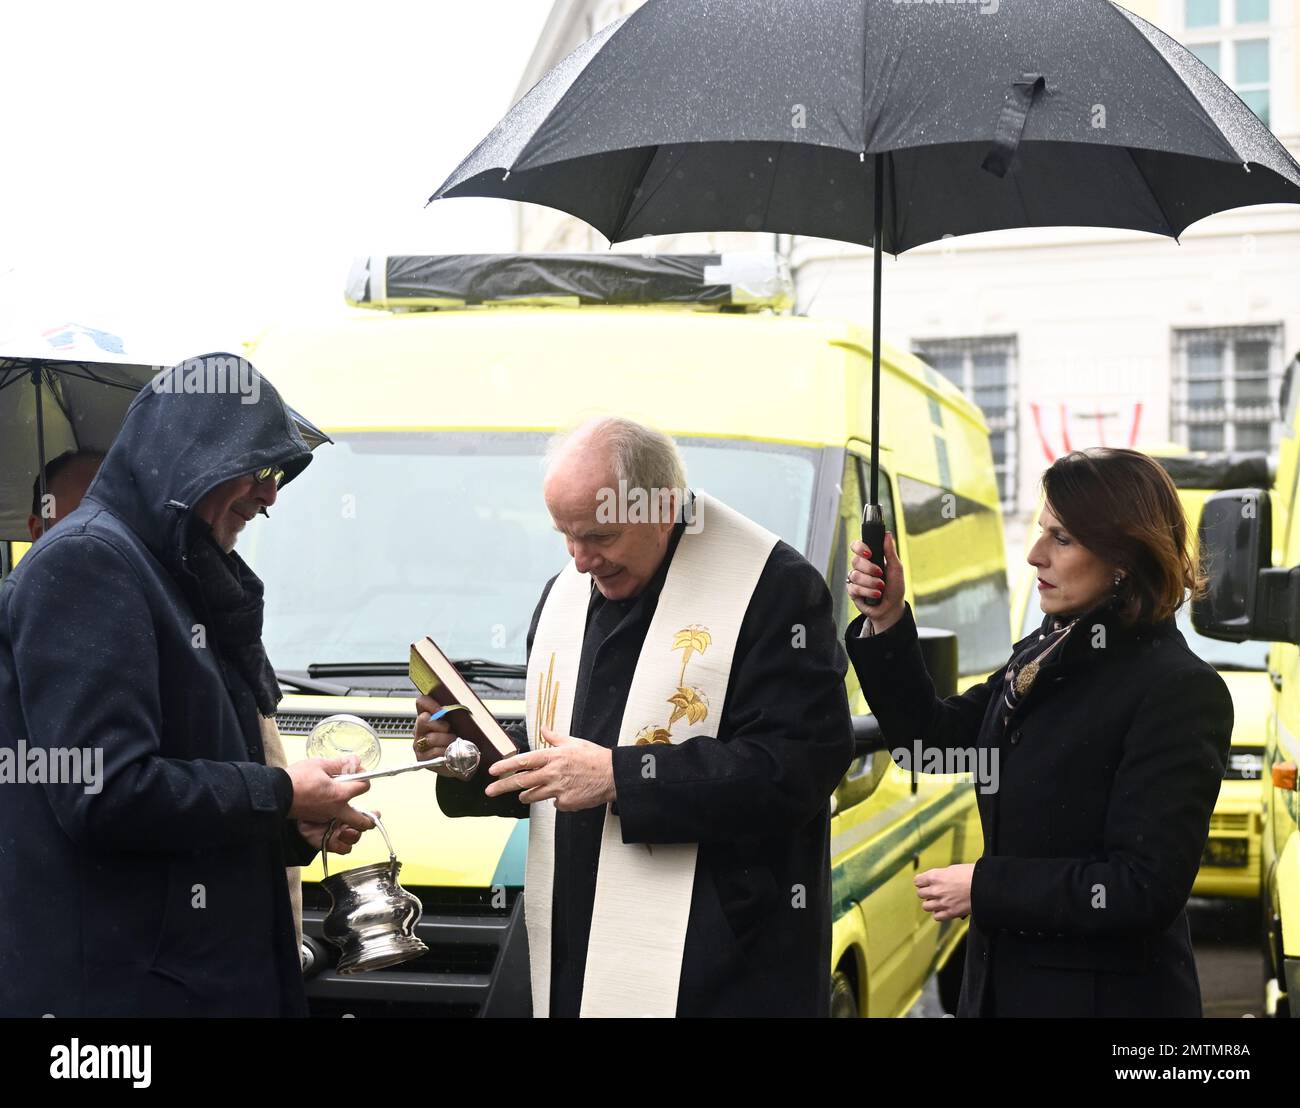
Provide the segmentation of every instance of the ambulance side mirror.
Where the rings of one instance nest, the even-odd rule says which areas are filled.
[[[881,729],[874,715],[868,714],[852,716],[852,726],[855,758],[863,757],[888,748]]]
[[[958,688],[958,664],[959,644],[957,634],[947,629],[921,626],[917,628],[921,652],[928,672],[934,684],[937,695],[943,699],[957,694]]]
[[[1258,489],[1225,490],[1210,497],[1202,510],[1198,536],[1203,570],[1208,578],[1206,595],[1192,603],[1192,624],[1199,633],[1211,638],[1239,643],[1248,640],[1300,642],[1300,569],[1271,568],[1272,512],[1269,493]]]

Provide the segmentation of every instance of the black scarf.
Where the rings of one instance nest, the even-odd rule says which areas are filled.
[[[201,525],[194,528],[195,537],[188,550],[188,564],[209,622],[208,630],[222,656],[231,662],[252,693],[261,714],[268,717],[274,715],[282,694],[261,640],[264,614],[264,585],[247,564],[234,552],[225,553],[215,541],[209,527]]]

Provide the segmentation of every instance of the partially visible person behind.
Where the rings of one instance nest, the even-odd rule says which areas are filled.
[[[99,469],[104,457],[101,452],[90,450],[68,450],[48,461],[45,466],[45,496],[42,500],[40,474],[33,481],[32,507],[28,522],[28,530],[33,543],[77,508]]]
[[[1232,700],[1221,676],[1188,648],[1173,613],[1204,585],[1184,514],[1171,478],[1157,462],[1135,450],[1100,449],[1059,457],[1042,476],[1046,504],[1028,561],[1037,569],[1044,620],[1039,630],[1015,645],[1007,665],[961,695],[939,699],[925,666],[893,536],[886,535],[882,578],[877,553],[857,542],[847,592],[862,614],[847,630],[846,648],[890,748],[992,752],[1000,771],[997,790],[977,793],[984,838],[980,860],[921,872],[913,879],[923,907],[937,921],[971,917],[958,1016],[1193,1017],[1201,1015],[1201,996],[1185,908],[1200,862],[1227,758],[1234,717]]]

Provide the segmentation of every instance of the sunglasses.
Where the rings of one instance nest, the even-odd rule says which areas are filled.
[[[273,480],[278,490],[284,479],[285,475],[284,470],[276,467],[265,467],[254,472],[254,478],[258,483]]]

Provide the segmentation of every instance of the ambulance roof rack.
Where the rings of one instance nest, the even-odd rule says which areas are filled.
[[[715,254],[499,254],[360,257],[354,260],[346,283],[346,300],[354,306],[384,310],[443,310],[500,305],[573,306],[649,306],[680,305],[702,310],[743,312],[791,310],[795,291],[787,262],[773,254],[740,252]]]

